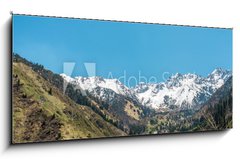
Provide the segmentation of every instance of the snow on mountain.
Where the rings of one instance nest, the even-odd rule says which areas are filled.
[[[155,84],[145,84],[141,83],[134,88],[134,93],[135,91],[139,102],[146,106],[148,106],[156,109],[159,108],[172,108],[176,107],[187,108],[196,106],[203,103],[207,101],[216,90],[222,86],[231,75],[231,72],[229,71],[218,68],[216,69],[210,74],[205,78],[194,74],[185,74],[183,75],[178,73],[175,75],[170,77],[166,82]]]
[[[221,68],[219,68],[215,69],[209,76],[208,74],[207,80],[211,83],[217,87],[215,88],[217,88],[221,87],[232,74],[231,75],[231,71],[225,70]]]
[[[122,84],[119,80],[115,79],[105,79],[101,77],[83,77],[77,76],[79,77],[72,78],[64,74],[61,74],[61,75],[66,81],[79,87],[83,90],[87,91],[96,97],[97,97],[104,100],[112,100],[106,98],[114,98],[114,96],[113,92],[115,92],[117,94],[118,94],[132,98],[133,98],[133,94],[129,88]]]
[[[222,86],[231,75],[232,72],[218,68],[214,70],[211,74],[204,78],[195,74],[183,74],[178,73],[172,76],[165,82],[152,84],[153,83],[140,83],[133,88],[129,88],[116,79],[105,79],[101,77],[78,77],[72,78],[64,74],[60,74],[66,81],[71,83],[79,87],[84,90],[86,90],[93,95],[98,98],[106,101],[114,100],[115,95],[119,94],[132,99],[141,103],[142,105],[156,109],[160,109],[162,108],[166,109],[181,108],[188,108],[196,106],[203,103],[207,101],[216,90]]]

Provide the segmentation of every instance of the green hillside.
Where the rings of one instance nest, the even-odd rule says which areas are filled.
[[[64,95],[61,90],[55,87],[25,64],[21,62],[14,62],[13,65],[13,119],[13,126],[12,130],[13,134],[12,139],[12,143],[20,143],[45,141],[68,140],[86,138],[93,138],[117,136],[127,135],[124,132],[107,122],[99,115],[94,112],[91,108],[77,104],[68,97]]]

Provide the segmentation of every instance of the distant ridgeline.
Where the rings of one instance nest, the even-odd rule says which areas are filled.
[[[129,89],[117,80],[104,79],[98,77],[72,78],[57,74],[45,69],[43,65],[33,63],[22,57],[17,54],[13,54],[13,136],[12,140],[14,143],[48,141],[67,140],[85,138],[115,137],[119,136],[140,135],[187,132],[214,130],[222,130],[228,128],[232,128],[232,75],[228,72],[221,70],[217,70],[206,79],[199,78],[193,75],[185,76],[179,76],[173,79],[180,81],[180,84],[173,82],[165,84],[147,85],[139,85],[133,89]],[[158,87],[158,93],[163,88],[176,87],[180,88],[181,84],[185,79],[192,81],[198,79],[197,84],[201,83],[203,89],[199,92],[197,92],[197,96],[191,99],[191,103],[185,101],[190,101],[188,94],[180,98],[188,97],[184,102],[182,98],[180,106],[179,101],[166,95],[163,98],[163,102],[154,107],[157,101],[147,94]],[[80,87],[86,91],[87,96],[84,96],[78,88]],[[68,83],[65,93],[63,93],[64,81]],[[116,90],[111,88],[108,83],[115,86]],[[219,80],[212,80],[219,76]],[[190,92],[195,90],[191,88]]]

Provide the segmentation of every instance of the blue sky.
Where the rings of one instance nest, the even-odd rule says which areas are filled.
[[[232,70],[232,29],[221,29],[175,26],[152,24],[117,22],[91,20],[87,20],[60,18],[54,18],[31,16],[13,15],[13,51],[33,62],[42,64],[46,68],[51,70],[56,73],[63,73],[63,62],[75,62],[76,64],[74,69],[73,76],[88,76],[83,64],[87,62],[96,63],[96,70],[97,76],[108,77],[110,71],[114,78],[118,78],[124,74],[124,70],[126,70],[126,77],[138,76],[140,70],[142,76],[149,78],[152,76],[157,77],[158,81],[163,81],[162,76],[163,72],[169,72],[169,74],[182,73],[194,73],[205,76],[212,72],[216,67]],[[134,85],[133,81],[130,85]]]

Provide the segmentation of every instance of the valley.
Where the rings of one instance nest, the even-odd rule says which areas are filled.
[[[90,138],[115,137],[137,135],[157,134],[200,131],[215,130],[221,130],[232,127],[232,76],[231,72],[220,68],[216,69],[205,78],[195,74],[177,74],[169,78],[166,82],[156,83],[141,83],[133,88],[129,88],[116,79],[105,79],[101,77],[70,77],[64,74],[56,74],[49,70],[45,69],[42,65],[33,63],[14,53],[13,58],[12,88],[13,92],[13,143],[68,140]]]

